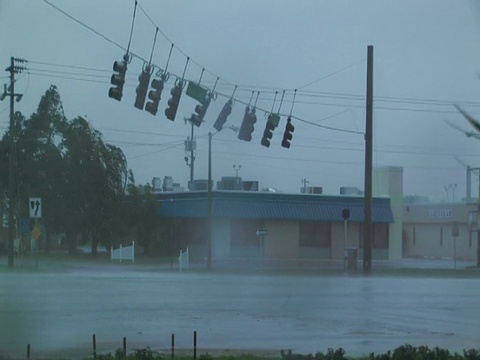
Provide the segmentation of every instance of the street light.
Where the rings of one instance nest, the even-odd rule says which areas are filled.
[[[243,165],[240,165],[236,166],[238,165],[233,165],[234,170],[236,174],[237,179],[238,178],[238,174],[242,166]]]

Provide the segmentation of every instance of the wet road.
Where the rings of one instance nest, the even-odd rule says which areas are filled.
[[[92,351],[92,333],[96,334],[98,351],[109,351],[122,347],[122,338],[126,335],[129,348],[149,346],[153,349],[167,349],[170,345],[170,335],[175,332],[177,348],[191,348],[193,331],[198,331],[198,349],[222,349],[277,350],[289,348],[302,353],[325,351],[329,347],[343,347],[349,356],[387,351],[403,344],[438,346],[455,351],[480,347],[480,279],[441,278],[334,276],[259,274],[217,274],[159,271],[140,271],[132,267],[112,266],[101,270],[84,268],[63,272],[37,273],[0,273],[0,355],[24,356],[27,342],[31,344],[33,356],[41,355],[88,356]]]

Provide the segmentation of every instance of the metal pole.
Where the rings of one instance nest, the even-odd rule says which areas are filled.
[[[212,176],[211,172],[212,168],[212,157],[211,159],[212,151],[212,136],[213,136],[211,132],[209,132],[208,135],[209,142],[208,147],[208,237],[207,241],[208,241],[207,269],[210,270],[212,266]]]
[[[452,245],[454,245],[453,252],[454,264],[454,268],[456,271],[456,236],[454,236],[453,240],[454,244]]]
[[[480,267],[480,225],[479,227],[477,222],[477,261],[476,267]],[[479,177],[479,184],[478,201],[478,205],[477,209],[479,216],[480,214],[480,175]],[[478,214],[477,216],[477,220],[478,222]]]
[[[468,205],[471,201],[471,169],[469,165],[467,166],[466,181],[466,202]]]
[[[193,346],[193,359],[196,360],[197,358],[197,331],[194,331]]]
[[[97,353],[96,350],[96,335],[94,334],[92,335],[93,351],[93,356],[95,360],[96,358]]]
[[[373,46],[369,44],[367,51],[367,80],[366,103],[366,123],[365,146],[365,193],[364,216],[364,242],[363,265],[363,269],[364,273],[371,273],[372,249],[372,244],[371,240],[372,232],[372,160],[373,126]]]
[[[14,76],[15,72],[14,65],[14,57],[11,57],[11,62],[9,70],[10,72],[10,135],[9,144],[10,142],[9,151],[9,220],[8,243],[8,268],[14,268],[14,236],[15,226],[14,222],[15,212],[15,162],[15,151],[16,153],[15,144],[16,130],[14,118]]]
[[[347,271],[347,219],[345,219],[344,222],[344,272],[346,275]]]
[[[194,163],[195,159],[194,154],[194,148],[193,144],[194,138],[194,125],[192,120],[191,125],[191,135],[190,142],[191,147],[190,152],[190,182],[192,183],[194,179]]]

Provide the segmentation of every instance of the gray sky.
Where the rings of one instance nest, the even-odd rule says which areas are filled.
[[[211,104],[201,128],[195,128],[198,147],[195,178],[207,178],[208,135],[219,112],[236,84],[236,102],[225,126],[240,125],[245,107],[240,101],[248,102],[252,90],[261,90],[257,106],[258,119],[251,143],[238,140],[235,133],[227,128],[213,137],[213,179],[235,175],[233,165],[241,165],[240,176],[245,180],[258,180],[261,187],[272,187],[288,192],[298,192],[304,177],[311,186],[323,186],[324,193],[338,194],[340,186],[356,186],[363,190],[366,69],[367,45],[374,45],[374,166],[404,166],[404,193],[446,199],[445,186],[457,183],[456,200],[465,195],[465,168],[455,157],[472,166],[480,166],[480,143],[449,127],[445,120],[471,130],[451,104],[458,103],[480,118],[480,78],[480,5],[474,1],[309,1],[305,0],[179,1],[138,0],[140,5],[168,39],[159,33],[153,57],[153,64],[165,68],[171,42],[175,43],[168,71],[181,76],[188,55],[191,59],[186,74],[187,79],[197,81],[204,66],[203,84],[211,88],[219,75],[218,99]],[[190,172],[184,161],[183,142],[191,131],[182,118],[191,115],[196,103],[183,94],[175,122],[168,121],[163,114],[173,83],[173,75],[164,90],[157,117],[134,108],[135,90],[143,62],[135,57],[129,65],[123,98],[120,103],[107,97],[113,61],[122,59],[124,51],[56,10],[46,2],[38,0],[1,0],[0,5],[0,66],[9,67],[10,56],[25,58],[31,71],[18,76],[16,91],[24,93],[24,99],[15,107],[28,116],[35,111],[41,96],[51,83],[58,86],[68,118],[84,115],[102,133],[106,141],[122,148],[139,183],[150,182],[152,178],[169,175],[186,187]],[[124,47],[128,44],[134,1],[70,1],[48,0],[54,5]],[[275,90],[280,91],[274,109],[278,110],[282,89],[287,91],[280,113],[289,115],[294,88],[299,88],[292,115],[316,124],[349,131],[334,131],[296,120],[292,146],[288,150],[280,147],[286,116],[275,131],[271,148],[261,147],[260,141],[265,125],[264,110],[271,111]],[[138,7],[131,48],[132,53],[149,60],[156,28]],[[0,102],[0,132],[8,125],[8,101]],[[46,65],[42,63],[83,67],[91,70]],[[1,84],[8,81],[6,72],[0,75]]]

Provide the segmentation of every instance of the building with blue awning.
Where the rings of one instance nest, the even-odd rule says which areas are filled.
[[[362,257],[363,240],[364,196],[270,193],[266,192],[222,191],[212,191],[212,258],[217,259],[264,257],[274,259],[343,259],[345,247],[356,249]],[[176,219],[180,224],[175,235],[175,242],[188,246],[195,257],[206,257],[208,249],[208,191],[190,191],[188,192],[166,192],[158,194],[157,198],[160,203],[159,216]],[[373,240],[373,259],[387,259],[393,257],[389,252],[389,245],[392,241],[389,228],[394,222],[394,218],[388,197],[374,197],[372,204]],[[345,239],[345,225],[342,213],[344,209],[349,209],[350,217],[347,222],[347,236]]]

